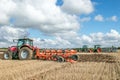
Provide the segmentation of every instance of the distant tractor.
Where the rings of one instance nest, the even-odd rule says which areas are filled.
[[[82,52],[92,52],[92,51],[89,47],[88,49],[88,45],[83,45],[82,50]]]
[[[102,52],[101,45],[94,45],[93,53],[94,52],[99,52],[97,53]]]
[[[40,49],[36,47],[33,46],[33,40],[28,38],[24,38],[22,39],[17,39],[17,46],[12,46],[8,48],[8,51],[4,52],[4,56],[3,54],[4,59],[8,60],[12,59],[16,59],[25,60],[35,58],[40,59],[51,60],[55,60],[59,62],[63,62],[68,60],[71,61],[73,60],[76,61],[78,60],[78,55],[76,55],[77,51],[76,53],[75,50],[68,51],[70,52],[68,53],[60,52],[62,53],[55,51],[57,50],[45,50],[41,52],[40,53]],[[15,41],[14,39],[13,41]]]

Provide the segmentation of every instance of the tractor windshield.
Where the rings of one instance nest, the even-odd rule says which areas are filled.
[[[18,47],[19,47],[23,45],[28,45],[33,46],[33,41],[28,39],[19,39],[18,41],[18,45],[17,43]]]
[[[28,45],[33,46],[33,41],[31,40],[25,40],[25,44]]]
[[[23,40],[18,40],[18,43],[17,44],[19,47],[23,45],[25,41]]]
[[[94,45],[95,50],[96,49],[100,48],[100,45]]]

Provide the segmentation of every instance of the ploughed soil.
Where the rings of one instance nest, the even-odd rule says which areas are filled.
[[[67,62],[61,63],[53,61],[35,60],[4,60],[2,59],[3,57],[2,53],[0,51],[0,79],[3,80],[120,80],[120,53],[85,53],[86,54],[79,53],[79,59],[77,62],[73,63]]]

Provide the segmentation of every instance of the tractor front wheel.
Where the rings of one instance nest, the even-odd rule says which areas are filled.
[[[22,60],[32,59],[33,51],[27,47],[24,47],[20,49],[19,55],[19,59]]]
[[[11,52],[7,51],[8,52],[4,52],[3,57],[4,60],[11,60],[12,59],[12,55]]]

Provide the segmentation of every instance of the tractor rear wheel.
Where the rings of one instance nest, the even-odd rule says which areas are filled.
[[[20,49],[19,55],[19,59],[22,60],[32,59],[33,55],[33,51],[29,48],[28,47],[24,47]]]
[[[11,52],[7,51],[8,52],[4,52],[3,57],[4,60],[11,60],[12,59],[12,55]]]
[[[72,55],[71,58],[72,60],[77,61],[79,57],[77,56],[79,55]]]
[[[65,61],[63,57],[59,56],[56,56],[57,62],[64,62]]]

